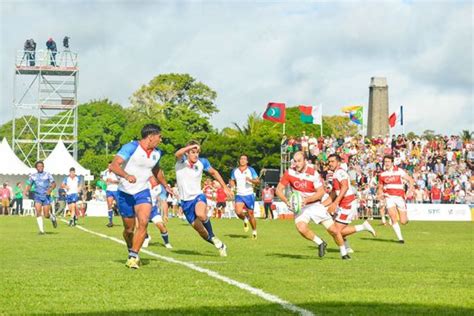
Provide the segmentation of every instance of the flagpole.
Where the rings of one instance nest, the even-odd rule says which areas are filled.
[[[283,135],[285,135],[285,131],[286,123],[283,123]]]
[[[322,111],[323,107],[321,103],[320,105],[321,109],[320,114],[321,112],[321,117],[320,132],[320,136],[323,137],[323,119],[322,115],[323,109]]]

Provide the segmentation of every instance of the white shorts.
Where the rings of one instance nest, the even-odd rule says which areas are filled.
[[[155,216],[151,219],[154,224],[163,223],[163,220],[161,215],[157,215]]]
[[[308,223],[312,220],[317,224],[318,224],[327,220],[332,220],[331,216],[329,214],[324,206],[319,203],[313,203],[311,204],[306,206],[302,208],[301,213],[295,217],[295,223],[303,222]]]
[[[355,200],[351,203],[351,208],[347,209],[339,207],[337,209],[335,220],[337,222],[347,225],[351,223],[357,212],[357,204]]]
[[[386,205],[387,209],[391,209],[391,208],[395,207],[400,211],[407,211],[407,207],[406,204],[405,199],[399,196],[387,196],[385,197]]]

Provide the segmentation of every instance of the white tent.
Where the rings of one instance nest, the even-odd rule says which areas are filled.
[[[5,137],[0,144],[0,175],[28,175],[36,171],[34,168],[30,168],[18,158],[9,145]]]
[[[44,160],[45,170],[53,175],[68,175],[71,167],[74,167],[77,175],[81,176],[90,175],[90,171],[81,166],[71,155],[66,148],[63,142],[59,141],[55,148],[48,157]]]

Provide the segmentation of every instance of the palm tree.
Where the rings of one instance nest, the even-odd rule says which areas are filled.
[[[468,130],[462,130],[462,133],[461,131],[460,136],[464,143],[465,142],[469,142],[471,141],[473,132],[471,132]]]
[[[239,134],[246,136],[250,136],[256,134],[261,124],[262,120],[259,115],[255,112],[252,113],[247,116],[247,120],[244,126],[240,127],[237,123],[233,122],[232,124],[235,128],[236,132],[237,130]]]

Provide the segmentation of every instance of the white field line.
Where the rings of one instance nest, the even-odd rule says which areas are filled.
[[[190,269],[204,274],[233,286],[237,287],[251,294],[259,297],[269,302],[278,304],[286,309],[304,316],[313,316],[314,314],[310,311],[299,307],[272,294],[267,293],[262,290],[224,276],[214,271],[200,267],[192,263],[181,261],[173,258],[160,255],[146,249],[142,249],[141,252],[164,261],[184,266]],[[92,231],[81,226],[77,225],[76,228],[91,234],[125,245],[126,243],[122,240],[100,233]],[[66,219],[61,221],[67,223]]]

